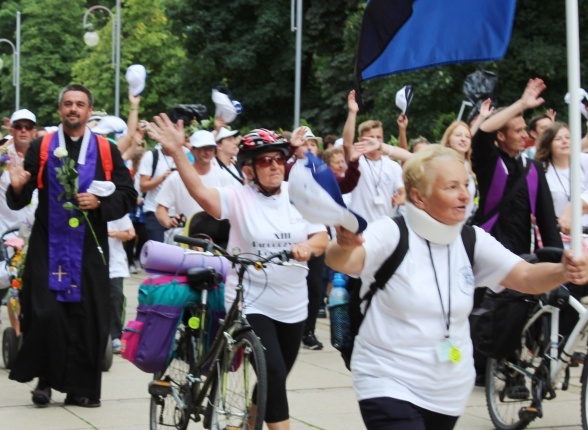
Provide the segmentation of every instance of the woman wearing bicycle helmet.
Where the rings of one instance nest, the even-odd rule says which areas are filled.
[[[189,192],[205,211],[217,219],[228,219],[231,225],[227,248],[233,253],[263,256],[289,249],[297,261],[306,262],[313,255],[319,255],[323,253],[328,241],[325,226],[308,223],[289,201],[288,183],[284,181],[285,163],[291,152],[290,143],[270,130],[256,129],[245,135],[239,147],[238,163],[249,182],[246,186],[236,185],[223,188],[206,188],[189,162],[184,163],[181,147],[183,140],[183,125],[175,126],[165,114],[154,118],[156,124],[151,125],[153,136],[173,155],[178,170]],[[262,271],[249,270],[244,278],[245,296],[245,312],[249,322],[265,347],[267,360],[268,390],[265,420],[270,430],[289,429],[289,413],[286,392],[286,378],[295,361],[301,341],[307,313],[308,297],[306,283],[306,271],[299,268],[269,265]],[[228,308],[234,298],[237,275],[233,269],[227,276],[225,301]],[[291,141],[301,143],[301,136],[295,135]]]

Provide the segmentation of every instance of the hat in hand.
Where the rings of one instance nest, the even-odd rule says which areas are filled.
[[[197,130],[190,138],[190,146],[193,148],[200,148],[210,146],[217,146],[213,135],[211,132],[204,130]]]
[[[584,89],[580,88],[579,90],[580,94],[580,110],[584,118],[588,119],[588,110],[586,106],[588,105],[588,94]],[[564,100],[568,105],[570,101],[570,94],[571,93],[567,92],[564,98]]]
[[[147,74],[144,65],[135,64],[130,66],[129,66],[126,72],[126,79],[129,85],[131,94],[136,97],[142,94],[145,88]]]
[[[212,99],[215,104],[216,109],[215,113],[215,117],[219,117],[223,119],[226,123],[231,123],[236,119],[237,115],[242,112],[242,107],[240,103],[231,99],[228,95],[221,92],[213,88],[212,93]]]
[[[408,108],[412,100],[414,92],[413,91],[412,86],[408,85],[402,88],[397,92],[396,97],[396,103],[397,107],[401,110],[403,114],[407,115]]]
[[[114,116],[104,116],[100,120],[96,126],[92,128],[92,132],[102,135],[115,134],[115,138],[118,139],[123,135],[127,133],[127,125],[121,118]]]

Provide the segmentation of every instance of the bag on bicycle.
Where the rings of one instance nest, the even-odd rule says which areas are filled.
[[[339,332],[347,341],[334,347],[340,352],[346,366],[349,371],[355,338],[371,303],[372,298],[379,289],[383,289],[388,281],[393,275],[402,262],[409,248],[408,238],[409,234],[404,216],[397,216],[392,219],[398,226],[400,235],[398,244],[395,250],[384,262],[375,274],[375,280],[370,286],[368,292],[362,297],[360,296],[361,280],[356,278],[348,278],[347,289],[349,293],[349,302],[345,305],[340,306],[348,306],[349,323],[340,323],[341,319],[331,319],[331,324],[337,325],[330,330]],[[461,232],[461,237],[469,260],[472,265],[476,238],[474,228],[468,225],[464,225]]]
[[[122,356],[132,362],[141,370],[148,373],[153,373],[164,370],[169,360],[175,338],[175,332],[182,318],[185,308],[192,305],[196,306],[200,301],[200,292],[196,291],[190,287],[186,276],[161,275],[154,275],[143,281],[139,288],[137,315],[137,320],[129,321],[123,331],[121,342],[123,346],[121,352]],[[209,303],[214,308],[221,308],[224,312],[224,287],[222,283],[209,293]],[[209,318],[209,325],[214,323],[214,318]]]
[[[479,307],[473,310],[470,316],[470,327],[472,341],[475,349],[484,355],[495,359],[508,358],[520,346],[521,334],[533,303],[528,300],[529,296],[509,289],[497,294],[488,288]]]

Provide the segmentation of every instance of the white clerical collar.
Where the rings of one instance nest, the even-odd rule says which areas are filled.
[[[80,149],[78,160],[77,159],[78,164],[85,165],[86,158],[91,132],[89,127],[86,126]],[[64,133],[62,123],[58,127],[58,131],[59,147],[66,149]]]
[[[410,228],[418,235],[432,243],[443,245],[446,245],[452,243],[460,233],[464,222],[454,225],[450,225],[444,224],[432,218],[429,214],[406,201],[406,213],[405,218]]]

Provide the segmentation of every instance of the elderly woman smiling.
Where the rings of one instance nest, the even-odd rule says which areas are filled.
[[[405,218],[408,229],[409,249],[401,264],[383,289],[375,294],[356,339],[351,364],[354,386],[364,421],[368,429],[451,430],[466,406],[475,378],[468,318],[472,308],[473,293],[476,285],[486,286],[498,292],[504,287],[531,294],[544,292],[570,280],[581,285],[588,279],[586,257],[574,258],[572,253],[566,251],[561,263],[529,264],[510,252],[483,230],[475,227],[474,265],[470,264],[460,233],[470,198],[468,190],[468,174],[461,156],[453,150],[439,145],[432,145],[420,151],[404,165],[404,179],[408,200]],[[362,298],[374,280],[374,274],[399,243],[399,228],[391,218],[382,218],[371,223],[362,235],[356,235],[339,227],[337,237],[327,248],[326,263],[335,270],[361,277],[362,282]],[[459,357],[449,354],[457,349]]]

